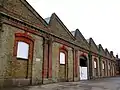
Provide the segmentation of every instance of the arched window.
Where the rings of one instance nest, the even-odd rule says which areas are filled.
[[[97,64],[95,59],[94,61],[94,66],[95,70],[97,68]]]
[[[102,63],[102,69],[104,70],[105,69],[105,65],[103,61]]]
[[[110,70],[110,62],[108,65],[108,70]]]
[[[28,59],[29,51],[29,44],[25,43],[26,42],[19,41],[17,47],[17,58]]]
[[[61,52],[60,53],[60,64],[65,64],[65,53]]]
[[[15,35],[15,39],[14,50],[13,55],[18,59],[31,59],[32,61],[33,54],[34,40],[35,39],[31,39],[33,38],[26,33],[16,33]]]

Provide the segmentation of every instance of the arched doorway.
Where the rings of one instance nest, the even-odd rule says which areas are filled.
[[[79,61],[79,66],[80,76],[80,80],[87,80],[88,79],[88,75],[87,70],[88,69],[87,66],[87,57],[85,55],[81,55]]]

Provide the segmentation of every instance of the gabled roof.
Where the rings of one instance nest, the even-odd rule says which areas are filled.
[[[74,32],[74,36],[79,39],[82,39],[86,41],[86,40],[82,34],[79,29],[76,29]],[[72,31],[71,33],[73,33]]]
[[[45,21],[38,13],[26,0],[19,0],[21,1],[25,4],[28,9],[31,10],[31,11],[35,16],[37,18],[46,26],[47,24]]]
[[[5,8],[3,12],[4,12],[8,15],[16,18],[17,20],[17,17],[19,21],[20,20],[26,23],[30,23],[28,24],[39,26],[37,27],[47,28],[48,25],[45,21],[35,10],[26,0],[7,0],[2,4],[4,8]],[[6,9],[7,11],[8,12],[5,11]],[[10,8],[11,7],[13,8]]]
[[[68,40],[72,41],[70,40],[75,40],[75,38],[64,24],[60,19],[55,13],[53,13],[50,18],[51,19],[47,18],[46,21],[48,22],[51,29],[51,32],[55,35],[60,36],[58,37]]]
[[[112,50],[111,52],[110,50],[110,55],[113,60],[115,57]]]
[[[101,44],[98,45],[99,53],[100,55],[105,56],[105,52]]]
[[[105,48],[105,53],[106,57],[111,58],[110,54],[107,48]]]
[[[97,54],[98,54],[99,50],[97,46],[92,38],[89,38],[89,40],[86,40],[89,42],[90,50],[91,51]]]
[[[79,29],[75,29],[77,30],[71,32],[72,34],[76,39],[77,45],[78,43],[81,47],[86,49],[89,50],[89,44],[88,43],[82,34]]]

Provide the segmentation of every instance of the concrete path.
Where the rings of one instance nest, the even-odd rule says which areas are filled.
[[[120,90],[120,77],[113,77],[111,78],[105,78],[98,80],[81,81],[79,82],[64,82],[51,84],[43,85],[35,86],[23,87],[9,88],[0,89],[1,90]]]

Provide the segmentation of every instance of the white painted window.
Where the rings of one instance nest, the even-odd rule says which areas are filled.
[[[105,69],[105,66],[103,61],[102,64],[102,69]]]
[[[19,58],[28,59],[29,47],[29,45],[27,43],[23,42],[19,41],[21,42],[18,42],[17,53],[17,58]]]
[[[65,53],[61,52],[60,53],[60,64],[65,64]]]
[[[94,59],[94,67],[95,69],[97,64],[95,60]]]

